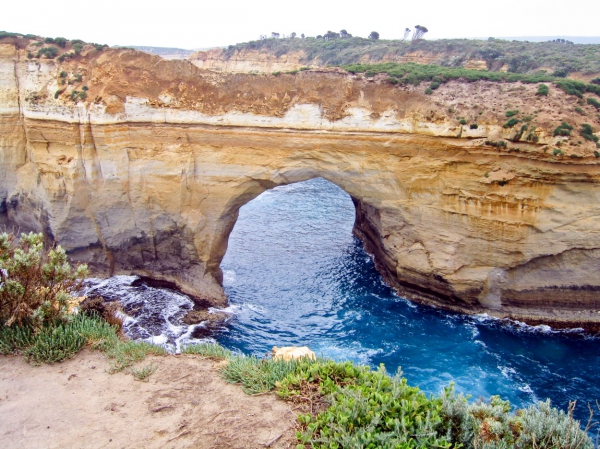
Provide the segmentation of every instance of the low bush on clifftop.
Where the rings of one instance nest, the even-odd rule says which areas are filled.
[[[110,372],[122,371],[149,355],[166,355],[164,348],[143,342],[123,341],[119,334],[121,322],[114,307],[102,305],[92,298],[80,304],[72,295],[81,288],[81,281],[87,274],[87,268],[84,264],[73,268],[68,261],[64,250],[59,246],[45,250],[42,234],[24,234],[17,240],[12,234],[0,233],[0,354],[21,354],[29,361],[35,364],[59,362],[72,357],[83,348],[87,347],[104,351],[110,362]],[[74,308],[78,305],[79,312],[74,314]]]
[[[372,77],[378,74],[385,74],[399,83],[407,85],[417,85],[422,82],[434,82],[438,85],[454,80],[462,79],[468,82],[485,81],[514,83],[519,82],[530,84],[537,83],[553,82],[555,86],[568,94],[583,97],[583,93],[593,93],[600,96],[600,86],[593,84],[570,79],[559,78],[555,76],[539,73],[530,74],[524,73],[496,72],[484,70],[475,70],[458,67],[447,67],[443,66],[412,63],[395,63],[390,62],[374,64],[352,64],[340,66],[351,73],[363,73],[368,77]],[[548,87],[542,84],[538,89],[537,95],[548,95]]]
[[[409,386],[400,373],[392,377],[387,374],[383,365],[376,371],[348,362],[338,362],[322,359],[313,360],[305,359],[286,361],[235,355],[217,345],[204,345],[186,347],[183,352],[223,359],[226,363],[221,369],[221,375],[229,382],[242,384],[244,391],[253,394],[274,390],[281,398],[294,404],[300,410],[297,448],[341,449],[378,448],[447,448],[486,449],[514,448],[525,449],[592,449],[594,445],[586,432],[573,417],[575,403],[571,403],[567,413],[552,407],[549,401],[539,402],[521,410],[513,410],[509,402],[492,395],[489,401],[469,402],[467,397],[456,393],[452,385],[438,396],[428,396],[418,388]]]

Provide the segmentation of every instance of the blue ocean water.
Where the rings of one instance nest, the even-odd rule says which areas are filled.
[[[319,354],[339,360],[347,359],[376,367],[383,362],[392,374],[400,367],[410,383],[432,393],[437,393],[452,381],[458,390],[476,398],[499,394],[519,407],[549,397],[555,406],[566,409],[569,400],[579,400],[577,417],[587,419],[586,403],[600,400],[600,340],[577,334],[556,333],[544,326],[532,327],[480,317],[468,317],[414,304],[396,295],[392,289],[385,285],[359,240],[353,236],[354,206],[349,196],[335,185],[318,178],[267,191],[243,207],[230,238],[227,253],[221,265],[224,273],[224,288],[230,302],[229,310],[235,317],[216,339],[224,346],[247,353],[264,354],[274,346],[307,345]]]

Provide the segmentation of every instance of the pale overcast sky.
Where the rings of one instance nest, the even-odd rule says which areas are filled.
[[[401,38],[404,28],[420,24],[431,30],[425,38],[528,36],[600,36],[600,0],[504,0],[498,1],[480,0],[436,1],[374,0],[297,0],[293,1],[279,0],[172,0],[168,1],[136,0],[106,0],[102,1],[68,0],[3,0],[0,13],[0,30],[74,39],[113,45],[140,45],[187,48],[198,48],[227,45],[257,39],[262,34],[295,32],[313,36],[343,29],[355,35],[365,37],[372,31],[378,31],[383,39]]]

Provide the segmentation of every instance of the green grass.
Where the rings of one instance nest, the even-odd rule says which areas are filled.
[[[260,394],[274,389],[277,383],[296,370],[298,362],[294,361],[290,361],[267,359],[261,359],[254,356],[236,356],[229,359],[229,363],[223,367],[220,371],[224,379],[228,382],[241,384],[243,391],[248,394]]]
[[[110,363],[109,373],[113,373],[122,371],[127,368],[144,359],[146,356],[151,355],[163,356],[167,354],[166,350],[163,347],[140,341],[119,341],[105,350]]]
[[[184,354],[200,355],[207,358],[220,359],[230,359],[232,355],[231,351],[228,350],[219,345],[215,344],[207,343],[202,343],[200,344],[188,345],[182,348],[181,353]]]
[[[135,379],[138,380],[143,381],[147,381],[150,376],[156,371],[158,367],[152,364],[144,366],[138,369],[134,368],[131,368],[131,372]]]
[[[115,329],[100,319],[83,315],[76,315],[65,321],[60,320],[48,323],[39,328],[26,325],[22,326],[0,326],[0,354],[22,353],[31,362],[38,365],[42,363],[56,363],[72,357],[87,345],[93,348],[105,349],[118,343],[118,337]]]
[[[135,370],[132,366],[149,355],[166,355],[166,350],[162,347],[139,341],[122,341],[118,335],[116,326],[112,326],[102,319],[94,315],[79,314],[71,316],[66,319],[48,323],[38,329],[29,325],[19,326],[0,326],[0,354],[21,353],[27,360],[36,365],[47,363],[51,364],[71,358],[85,347],[105,352],[110,364],[109,373],[124,371],[128,367],[136,379],[148,370]]]

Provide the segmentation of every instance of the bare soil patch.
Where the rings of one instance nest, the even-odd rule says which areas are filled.
[[[154,364],[158,370],[145,382],[136,380],[129,374],[119,373],[111,375],[107,373],[108,363],[102,354],[85,350],[73,359],[56,365],[31,366],[20,357],[0,356],[0,440],[3,448],[218,448],[287,448],[295,446],[296,411],[292,411],[289,404],[270,394],[255,396],[245,395],[238,386],[226,383],[218,374],[216,363],[196,356],[183,356],[149,357],[138,366]]]

